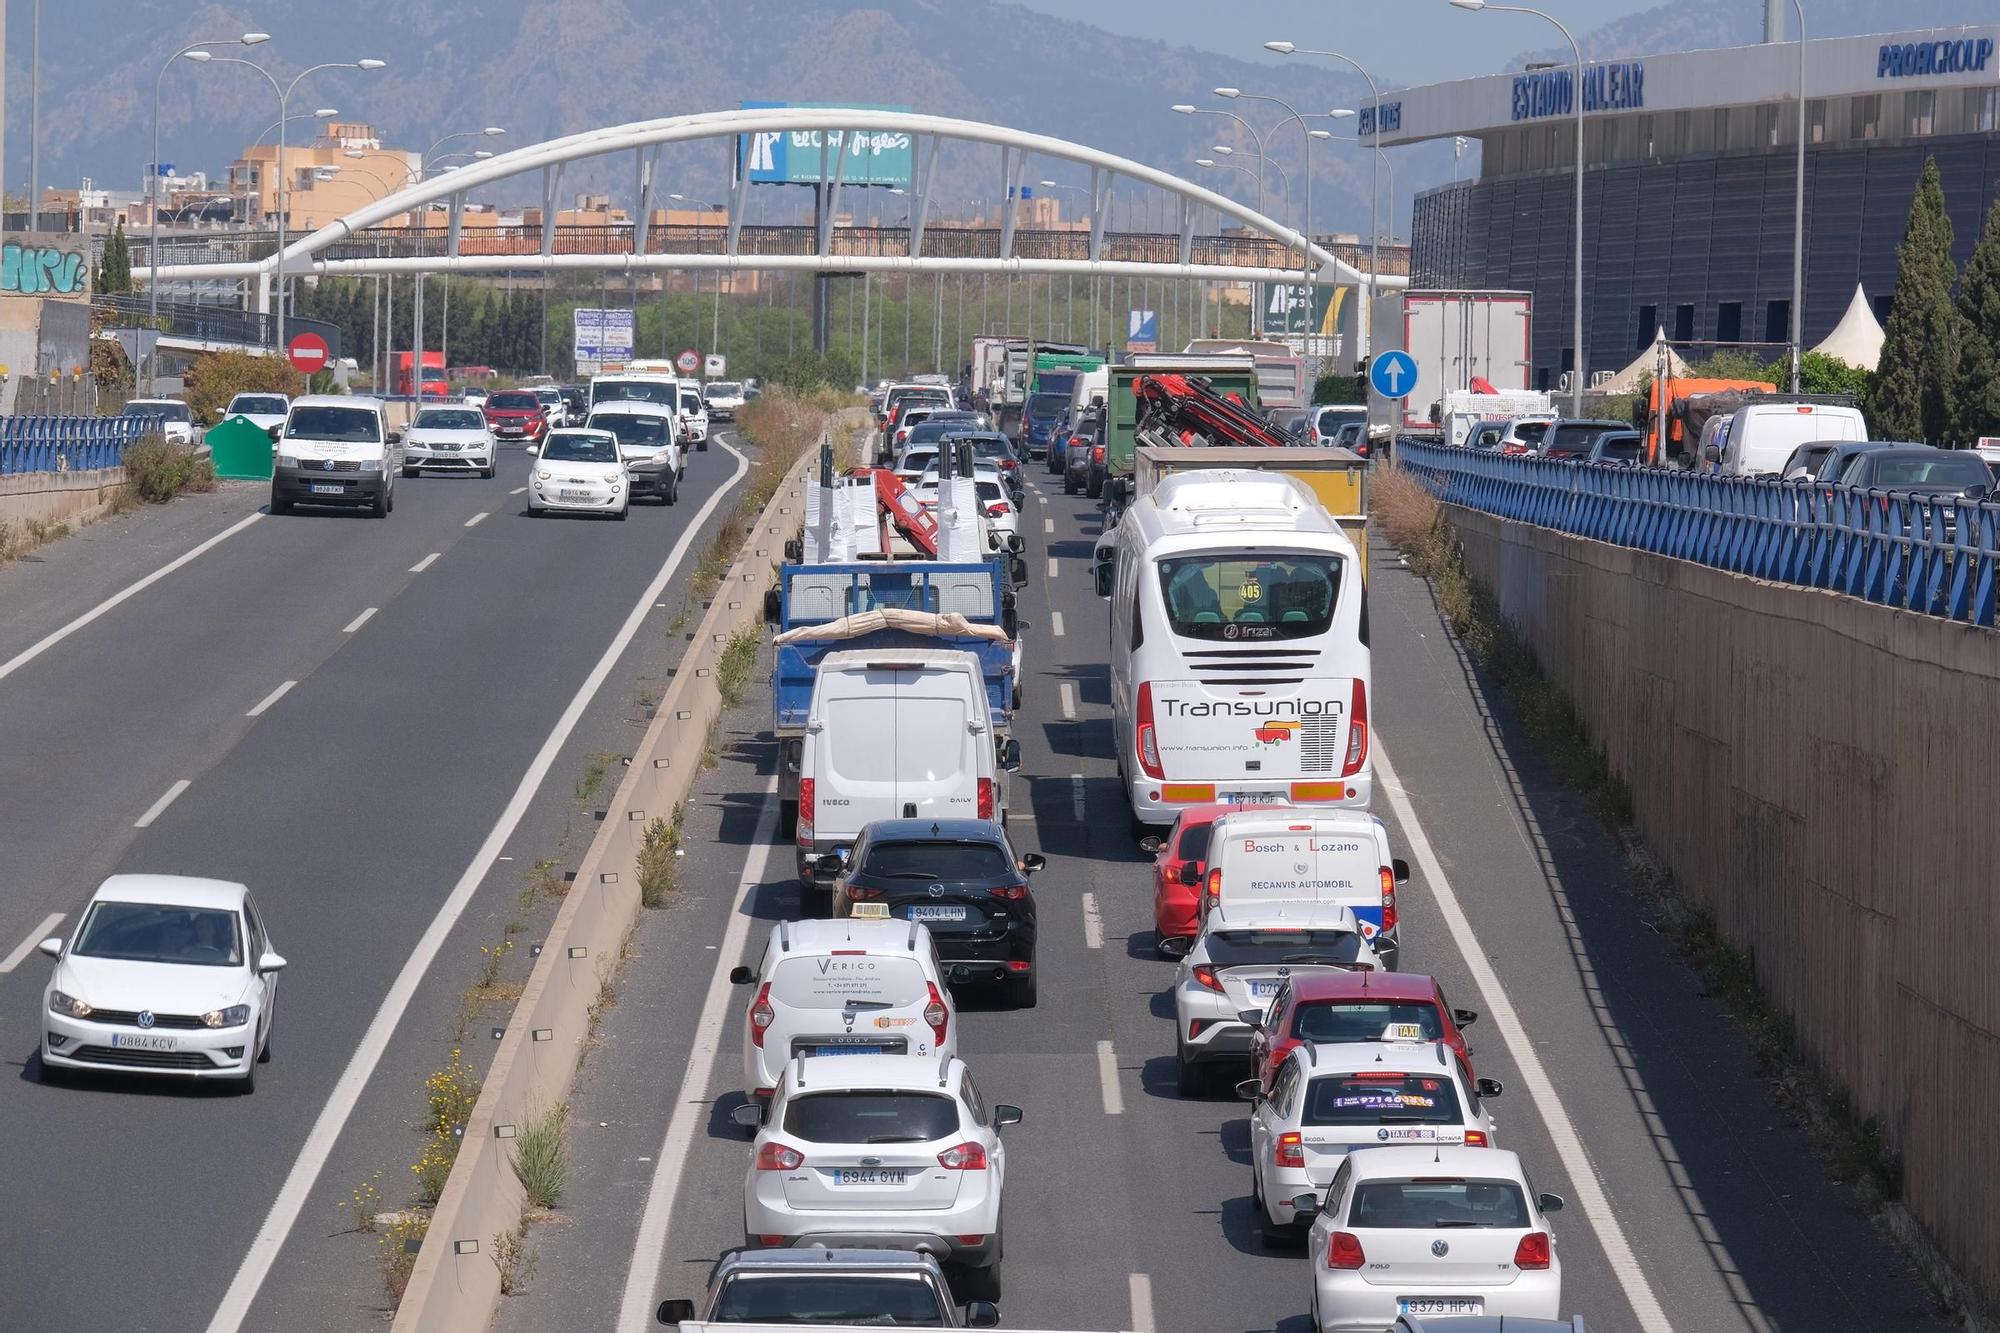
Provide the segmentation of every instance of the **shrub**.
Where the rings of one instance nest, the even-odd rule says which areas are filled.
[[[282,358],[257,356],[235,352],[211,352],[197,356],[184,377],[184,396],[197,422],[211,422],[236,394],[244,392],[264,392],[296,395],[303,392],[306,380]]]
[[[532,1207],[544,1209],[554,1208],[566,1192],[568,1176],[566,1126],[567,1104],[563,1102],[520,1127],[511,1165],[523,1188],[525,1200]]]
[[[427,1078],[425,1083],[429,1113],[428,1127],[435,1132],[449,1133],[465,1124],[477,1100],[480,1088],[479,1080],[473,1071],[462,1059],[460,1048],[453,1048],[447,1066]]]
[[[169,443],[160,437],[148,436],[127,446],[124,457],[127,484],[140,500],[149,503],[165,503],[184,491],[206,492],[215,489],[216,475],[212,460],[198,458],[192,448]]]

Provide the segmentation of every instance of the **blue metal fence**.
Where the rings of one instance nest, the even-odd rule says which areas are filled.
[[[121,466],[125,447],[143,435],[161,430],[162,419],[152,415],[108,416],[0,416],[0,474],[90,470]]]
[[[1498,516],[1772,581],[1835,591],[1885,605],[1988,627],[1995,626],[1996,575],[2000,575],[2000,503],[1881,490],[1848,490],[1800,481],[1718,477],[1691,473],[1545,461],[1405,440],[1396,444],[1396,461],[1442,501]]]

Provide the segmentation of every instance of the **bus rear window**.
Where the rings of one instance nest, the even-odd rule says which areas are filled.
[[[1277,554],[1251,557],[1201,556],[1169,557],[1157,562],[1169,628],[1180,637],[1231,642],[1315,637],[1328,631],[1338,597],[1342,560],[1334,555]]]

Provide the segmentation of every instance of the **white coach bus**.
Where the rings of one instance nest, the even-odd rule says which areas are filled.
[[[1351,541],[1303,484],[1282,474],[1220,468],[1168,477],[1128,508],[1115,529],[1110,558],[1096,566],[1097,592],[1111,601],[1109,659],[1116,753],[1136,826],[1167,825],[1183,807],[1213,803],[1369,806],[1372,781],[1367,708],[1371,663],[1360,560]]]

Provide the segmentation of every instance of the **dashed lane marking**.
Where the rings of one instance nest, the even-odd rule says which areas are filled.
[[[434,552],[427,555],[416,564],[410,568],[409,573],[422,573],[441,557],[441,553]]]
[[[354,633],[366,624],[377,612],[378,608],[370,607],[365,610],[344,628],[343,633],[350,634]]]
[[[281,699],[299,683],[295,680],[286,680],[277,687],[246,713],[246,717],[255,718],[260,716]]]
[[[61,912],[52,912],[4,959],[0,961],[0,974],[12,973],[31,951],[59,925],[66,915]]]
[[[150,827],[161,814],[186,790],[191,786],[191,780],[183,778],[177,781],[150,807],[135,822],[134,827],[141,829]]]
[[[1122,1092],[1119,1083],[1115,1050],[1112,1042],[1107,1039],[1096,1042],[1096,1055],[1103,1108],[1105,1115],[1121,1115],[1124,1111]]]

